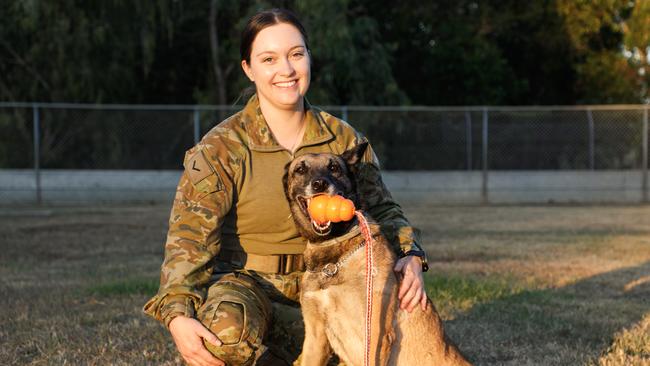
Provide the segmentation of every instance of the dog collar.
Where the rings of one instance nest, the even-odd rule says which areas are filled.
[[[324,277],[330,278],[336,275],[341,267],[345,264],[344,263],[358,251],[366,245],[366,241],[364,240],[355,247],[355,248],[344,255],[335,263],[328,263],[323,266],[320,270],[311,270],[307,269],[307,272],[314,273],[322,273]]]

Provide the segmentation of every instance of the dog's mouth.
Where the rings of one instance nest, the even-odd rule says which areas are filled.
[[[306,217],[310,218],[311,228],[313,232],[320,236],[326,236],[330,234],[332,230],[332,222],[328,221],[324,223],[319,223],[315,220],[311,218],[308,208],[312,198],[319,195],[323,195],[324,193],[314,195],[310,196],[297,196],[297,201],[301,210]],[[337,192],[334,194],[342,195],[342,192]]]

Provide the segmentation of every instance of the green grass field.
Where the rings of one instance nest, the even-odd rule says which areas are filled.
[[[427,276],[428,292],[444,319],[448,333],[476,365],[650,365],[650,206],[506,206],[426,207],[409,205],[404,208],[412,222],[423,231],[423,242],[429,254],[431,269]],[[0,365],[75,365],[86,364],[145,365],[182,365],[166,330],[140,312],[142,305],[156,291],[169,207],[164,205],[97,208],[24,208],[16,210],[0,209]]]

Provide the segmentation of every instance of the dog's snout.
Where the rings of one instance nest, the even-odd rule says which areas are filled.
[[[311,183],[312,189],[315,193],[321,193],[325,191],[329,186],[329,182],[327,180],[323,179],[318,179],[316,180],[315,180]]]

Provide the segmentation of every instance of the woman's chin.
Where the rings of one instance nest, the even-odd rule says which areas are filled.
[[[273,99],[273,104],[283,109],[295,109],[301,107],[302,105],[303,96],[298,93],[291,95],[280,95]]]

